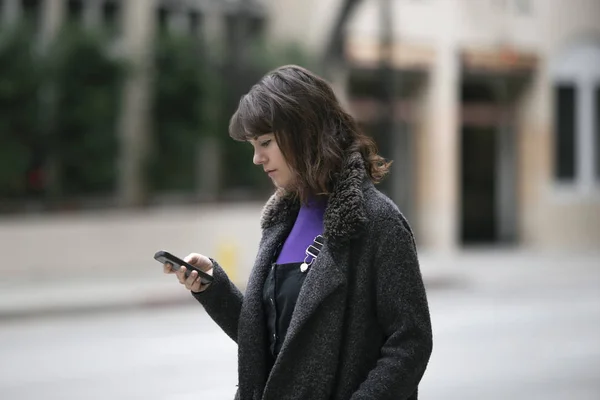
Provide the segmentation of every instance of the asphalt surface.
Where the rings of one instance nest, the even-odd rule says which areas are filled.
[[[438,400],[494,400],[499,399],[600,400],[600,270],[591,261],[585,268],[572,265],[567,268],[532,266],[529,274],[519,274],[514,265],[502,269],[490,264],[473,274],[479,278],[430,290],[429,297],[434,329],[434,350],[429,367],[420,387],[420,398]],[[190,303],[115,312],[109,311],[86,314],[51,315],[44,317],[5,320],[0,322],[0,398],[4,400],[55,399],[144,399],[148,400],[213,399],[233,399],[236,382],[236,346],[210,319],[199,305]],[[549,272],[542,274],[533,273],[539,268]]]

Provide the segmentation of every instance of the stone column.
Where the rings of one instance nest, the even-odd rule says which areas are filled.
[[[21,15],[21,4],[19,0],[4,0],[2,7],[3,7],[2,14],[3,18],[3,25],[8,26],[14,24],[20,19]]]
[[[218,199],[221,191],[221,186],[223,170],[222,165],[222,147],[218,135],[227,135],[226,131],[221,132],[209,132],[203,136],[199,142],[197,154],[198,158],[196,166],[197,170],[197,186],[196,184],[197,197],[206,201],[213,201]],[[198,34],[202,36],[202,41],[209,60],[214,60],[217,54],[211,54],[211,51],[219,51],[222,49],[225,31],[225,15],[221,6],[216,3],[205,3],[205,7],[197,10],[200,12],[200,31]],[[220,108],[223,104],[210,104],[207,113],[207,118],[215,118],[217,112],[221,112]],[[210,121],[209,126],[216,126],[215,121]]]
[[[430,125],[428,127],[424,154],[426,167],[425,184],[427,188],[421,209],[422,231],[426,244],[433,249],[442,253],[456,250],[460,233],[459,219],[460,213],[459,200],[460,178],[460,123],[459,118],[460,104],[459,100],[460,80],[459,54],[454,26],[456,20],[453,2],[447,2],[446,21],[440,28],[440,34],[436,47],[436,57],[431,71],[428,97]]]
[[[148,149],[151,128],[149,118],[152,46],[155,28],[155,5],[153,0],[131,0],[124,3],[123,48],[133,69],[129,78],[124,87],[124,95],[120,128],[120,137],[119,200],[122,206],[134,206],[143,204],[146,198],[144,171]]]
[[[101,6],[100,2],[96,0],[90,1],[89,0],[83,3],[83,16],[84,24],[87,28],[96,29],[100,25],[101,17]]]
[[[208,3],[207,6],[202,8],[200,18],[201,34],[205,37],[205,42],[209,47],[216,45],[218,41],[223,40],[225,33],[225,21],[224,23],[225,16],[221,7],[215,3]]]
[[[596,88],[596,82],[588,76],[584,75],[578,77],[576,83],[577,94],[576,103],[577,104],[576,125],[579,129],[576,139],[577,147],[575,151],[577,155],[575,168],[577,185],[580,192],[585,195],[591,195],[595,189],[596,184],[594,155],[596,147],[593,144],[595,143],[594,134],[594,104],[595,106],[594,92]]]
[[[62,0],[48,0],[42,3],[41,16],[41,26],[39,39],[42,53],[47,53],[51,50],[51,46],[63,23],[65,11],[65,2]],[[62,193],[62,185],[60,172],[60,159],[54,152],[49,151],[44,165],[48,188],[46,195],[46,199],[50,201],[60,198]],[[48,128],[44,134],[51,135],[53,131],[56,100],[56,83],[48,82],[41,88],[40,97],[40,101],[44,104],[42,116],[43,125]],[[53,140],[51,136],[48,139]]]
[[[62,0],[46,0],[42,6],[42,36],[41,34],[42,46],[45,48],[52,40],[58,32],[63,21],[65,10],[65,2]]]

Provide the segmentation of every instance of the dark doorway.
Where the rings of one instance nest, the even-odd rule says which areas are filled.
[[[497,159],[496,138],[497,130],[492,127],[462,127],[462,163],[461,167],[462,189],[462,219],[461,223],[462,229],[461,235],[463,244],[483,244],[497,241],[496,198],[496,171]]]

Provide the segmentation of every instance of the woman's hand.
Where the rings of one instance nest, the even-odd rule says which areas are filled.
[[[202,284],[196,271],[192,271],[188,277],[185,276],[187,269],[183,266],[177,271],[173,271],[171,263],[165,263],[163,266],[165,274],[175,274],[181,284],[185,285],[186,289],[190,290],[197,293],[204,291],[210,284]],[[184,258],[184,261],[192,265],[202,271],[210,275],[213,273],[213,265],[210,259],[202,254],[192,253]]]

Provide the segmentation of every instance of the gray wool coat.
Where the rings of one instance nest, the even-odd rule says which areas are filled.
[[[298,202],[289,197],[273,195],[265,206],[261,223],[263,233],[255,263],[244,296],[232,283],[215,261],[214,281],[204,292],[194,295],[212,318],[238,345],[238,391],[235,399],[244,400],[388,400],[417,399],[417,388],[427,366],[432,349],[432,335],[429,310],[411,229],[395,205],[367,179],[361,155],[349,155],[328,203],[324,219],[324,247],[308,272],[279,355],[272,369],[268,369],[268,349],[267,326],[262,303],[263,285],[276,252],[291,230],[299,209]]]

